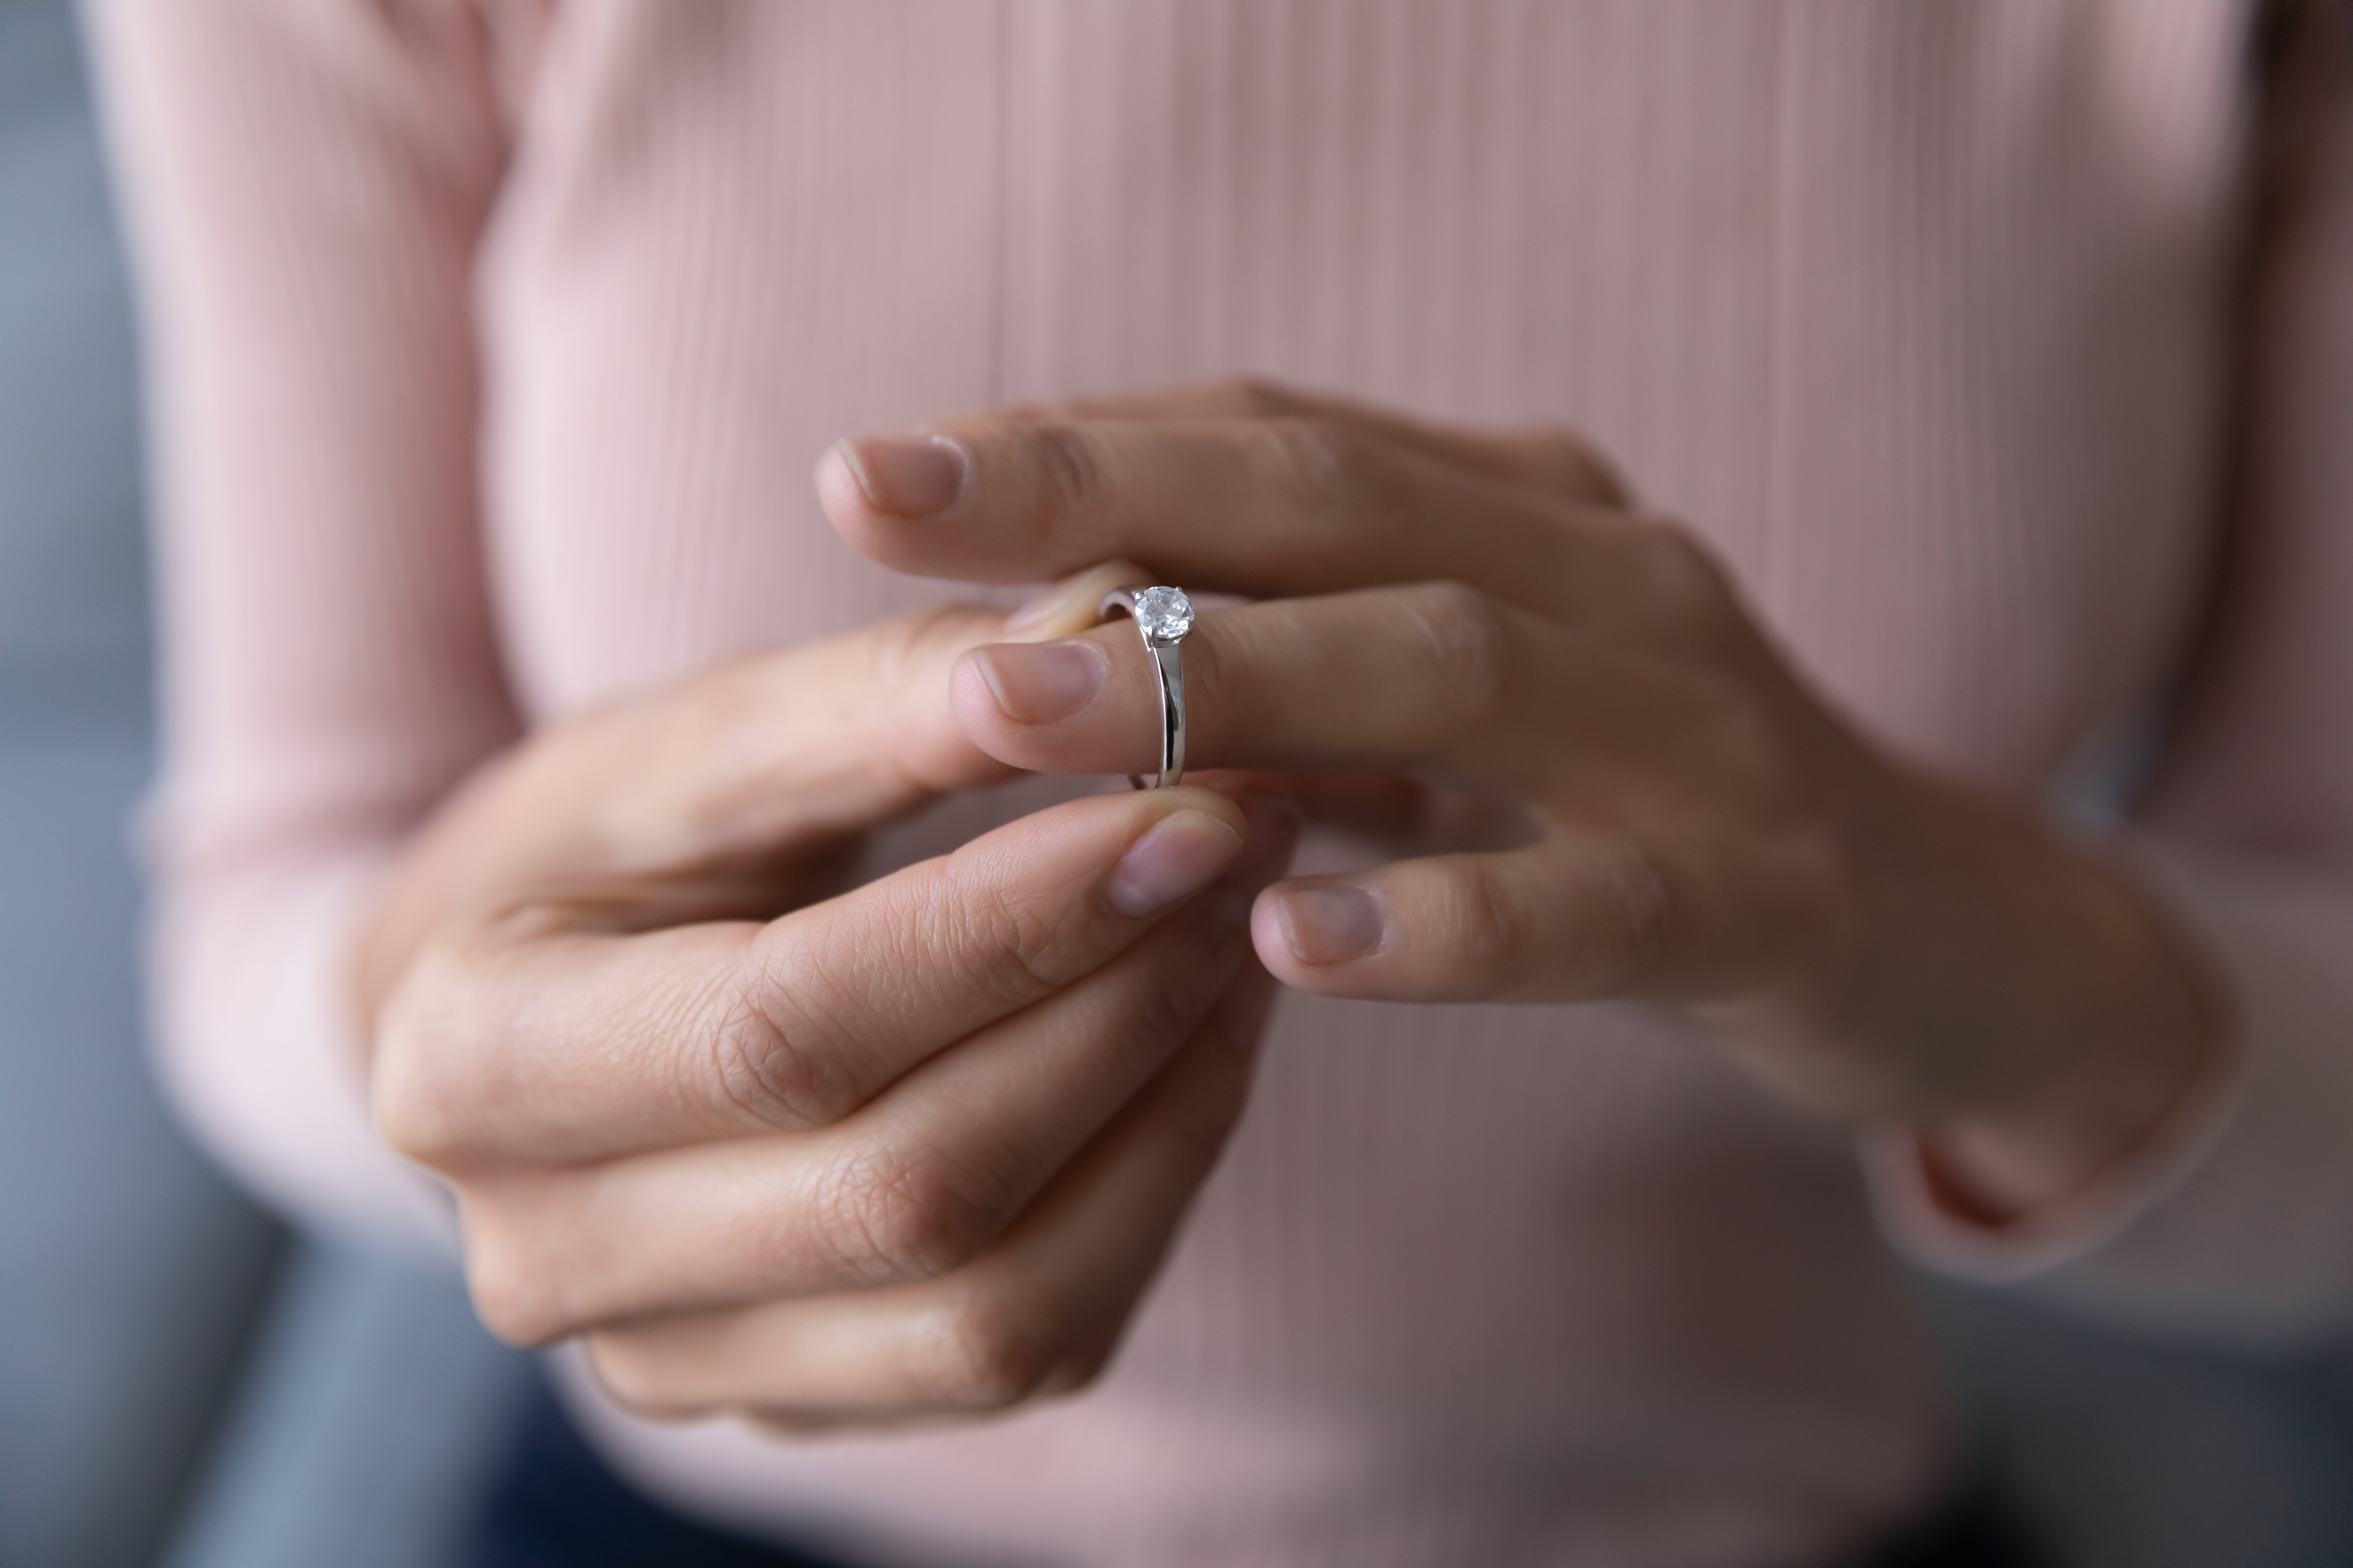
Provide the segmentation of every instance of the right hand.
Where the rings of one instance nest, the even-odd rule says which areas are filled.
[[[948,712],[946,669],[964,647],[1006,635],[998,615],[964,607],[722,667],[531,740],[453,797],[395,868],[360,942],[354,972],[381,1129],[394,1150],[445,1176],[459,1195],[470,1285],[486,1323],[521,1344],[579,1337],[612,1394],[647,1414],[738,1413],[792,1428],[991,1412],[1083,1384],[1102,1368],[1241,1107],[1272,985],[1250,953],[1250,899],[1288,861],[1296,814],[1281,800],[1187,788],[1083,798],[1007,825],[945,856],[828,898],[862,833],[934,797],[1009,776],[968,743]],[[1060,637],[1091,621],[1105,573],[1078,578],[1022,637]]]

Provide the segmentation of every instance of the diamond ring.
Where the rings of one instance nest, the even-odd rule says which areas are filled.
[[[1134,619],[1157,670],[1160,720],[1160,763],[1155,787],[1171,787],[1180,783],[1185,763],[1187,732],[1181,645],[1194,623],[1194,609],[1182,589],[1162,585],[1135,590],[1120,588],[1104,595],[1098,615],[1107,619],[1113,611],[1124,611]],[[1130,774],[1130,783],[1136,790],[1147,787],[1140,775]]]

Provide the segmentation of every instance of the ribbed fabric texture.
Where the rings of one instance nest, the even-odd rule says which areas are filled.
[[[819,518],[807,476],[826,440],[997,403],[1253,370],[1464,421],[1568,421],[1612,449],[1649,499],[1709,535],[1809,676],[1885,744],[2020,795],[2049,794],[2179,692],[2131,840],[2240,988],[2245,1051],[2157,1149],[2066,1210],[1991,1235],[1936,1209],[1899,1135],[1871,1152],[1883,1222],[1918,1255],[2174,1331],[2277,1341],[2353,1315],[2353,138],[2337,8],[2315,5],[2286,69],[2255,71],[2251,0],[847,0],[92,4],[148,310],[170,657],[170,764],[153,822],[162,1060],[191,1119],[261,1191],[321,1221],[437,1232],[439,1204],[371,1139],[337,1002],[351,910],[379,863],[466,768],[526,727],[742,649],[815,637],[939,595],[853,559]],[[672,1500],[740,1524],[822,1531],[909,1563],[1819,1565],[1853,1549],[1932,1491],[1942,1458],[1938,1400],[1846,1139],[1775,1108],[1675,1025],[1638,1009],[1404,1009],[1289,1000],[1245,1123],[1109,1377],[1082,1400],[974,1429],[785,1447],[725,1428],[652,1429],[581,1396],[619,1463]],[[904,856],[951,837],[938,823],[898,837]]]

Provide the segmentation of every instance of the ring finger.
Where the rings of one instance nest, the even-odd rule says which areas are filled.
[[[1524,785],[1549,776],[1555,738],[1606,721],[1621,703],[1609,682],[1562,678],[1568,633],[1538,616],[1456,584],[1435,584],[1261,604],[1204,613],[1183,643],[1189,757],[1196,766],[1262,769],[1428,764]],[[1115,623],[1064,642],[981,647],[959,661],[952,679],[955,712],[976,744],[999,760],[1039,772],[1134,773],[1155,764],[1156,677],[1132,628]]]

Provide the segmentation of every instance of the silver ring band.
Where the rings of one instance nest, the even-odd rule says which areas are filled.
[[[1099,616],[1107,619],[1115,610],[1126,613],[1134,622],[1157,670],[1160,721],[1159,772],[1153,787],[1171,787],[1180,783],[1186,760],[1187,730],[1181,644],[1193,625],[1194,610],[1182,590],[1164,585],[1134,590],[1121,588],[1106,593],[1099,607]],[[1141,775],[1129,774],[1130,783],[1136,790],[1147,787]]]

